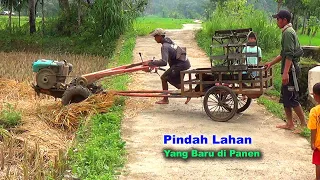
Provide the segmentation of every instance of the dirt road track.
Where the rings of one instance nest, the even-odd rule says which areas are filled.
[[[185,99],[170,99],[170,105],[157,105],[153,103],[158,99],[152,98],[129,98],[125,113],[127,117],[123,120],[122,129],[122,138],[127,142],[128,161],[120,179],[138,180],[145,179],[177,179],[181,180],[192,179],[233,179],[237,180],[244,179],[279,179],[301,180],[314,179],[314,167],[311,163],[312,152],[306,139],[287,131],[275,128],[276,125],[284,122],[266,111],[264,107],[254,101],[251,105],[243,114],[239,114],[227,122],[216,122],[211,120],[203,110],[202,98],[193,99],[185,106]],[[221,159],[193,160],[186,161],[178,159],[165,159],[163,153],[164,148],[184,150],[195,148],[203,150],[218,150],[224,148],[235,148],[241,150],[260,150],[263,154],[263,158],[254,160]],[[212,145],[163,145],[163,138],[164,134],[174,134],[178,136],[184,136],[190,134],[196,136],[202,134],[210,138],[213,133],[220,137],[229,135],[236,136],[251,137],[254,142],[250,145],[230,145],[226,146]],[[187,52],[193,68],[202,67],[210,67],[208,57],[197,45],[194,36],[193,25],[187,25],[184,30],[169,30],[167,36],[177,43],[187,47]],[[139,52],[143,55],[144,59],[160,58],[160,47],[151,36],[137,38],[134,54],[135,63],[140,61]],[[130,90],[146,89],[161,90],[161,82],[158,74],[147,74],[143,72],[137,72],[132,77],[133,82],[129,86]],[[174,89],[172,85],[168,89]]]

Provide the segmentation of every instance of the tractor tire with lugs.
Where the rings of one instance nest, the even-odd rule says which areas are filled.
[[[77,86],[72,86],[67,89],[64,93],[62,97],[62,103],[63,105],[67,105],[73,103],[78,103],[83,101],[88,98],[91,94],[90,90],[87,88],[79,85]]]

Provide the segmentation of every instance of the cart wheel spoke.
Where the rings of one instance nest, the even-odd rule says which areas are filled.
[[[217,103],[219,102],[217,101],[218,99],[217,97],[216,100],[211,98],[209,95],[209,97],[210,99]]]
[[[227,87],[221,86],[214,86],[207,91],[205,95],[204,102],[204,107],[207,114],[212,120],[219,121],[227,121],[233,117],[237,110],[238,105],[238,101],[237,97],[231,89]],[[211,107],[213,98],[211,98],[211,96],[215,98],[216,98],[217,101],[215,101],[215,106]]]
[[[219,106],[215,106],[209,109],[210,111],[215,107],[217,108],[213,111],[215,111]]]
[[[240,94],[236,95],[238,96],[238,108],[237,113],[239,113],[244,111],[250,106],[252,99],[246,96],[246,98],[244,100],[241,98],[245,96],[246,95]]]

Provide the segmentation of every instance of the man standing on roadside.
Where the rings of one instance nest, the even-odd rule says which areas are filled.
[[[271,16],[277,19],[277,23],[278,27],[282,30],[282,34],[281,47],[282,47],[281,52],[274,60],[270,62],[265,64],[267,70],[273,65],[281,61],[281,69],[282,81],[281,94],[279,103],[283,103],[287,120],[285,125],[278,125],[277,128],[292,130],[294,129],[294,125],[292,115],[292,107],[300,119],[301,127],[296,130],[295,133],[300,133],[305,126],[306,128],[306,123],[303,111],[298,99],[299,94],[298,93],[299,90],[297,78],[300,74],[299,59],[303,52],[300,47],[297,35],[290,22],[292,17],[290,12],[285,10],[280,10],[278,14]]]

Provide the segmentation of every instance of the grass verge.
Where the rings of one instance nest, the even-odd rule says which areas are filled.
[[[95,115],[90,119],[88,124],[84,123],[83,122],[77,133],[77,136],[75,150],[70,150],[70,162],[74,173],[82,179],[115,179],[115,175],[119,174],[119,170],[123,165],[125,161],[123,156],[125,152],[125,143],[121,138],[120,130],[121,122],[123,116],[124,98],[117,98],[112,108],[110,108],[108,113]],[[112,66],[126,64],[132,62],[132,53],[135,43],[135,33],[127,33],[121,39],[117,49],[121,52],[115,54],[107,68]],[[110,78],[103,86],[108,89],[121,90],[125,90],[129,79],[129,75],[123,75]],[[126,38],[126,42],[122,40]]]
[[[268,111],[272,113],[277,117],[283,120],[285,120],[284,111],[283,106],[281,104],[274,102],[276,101],[271,100],[265,96],[263,94],[262,97],[261,95],[259,99],[258,97],[258,103],[259,103],[265,106]]]

